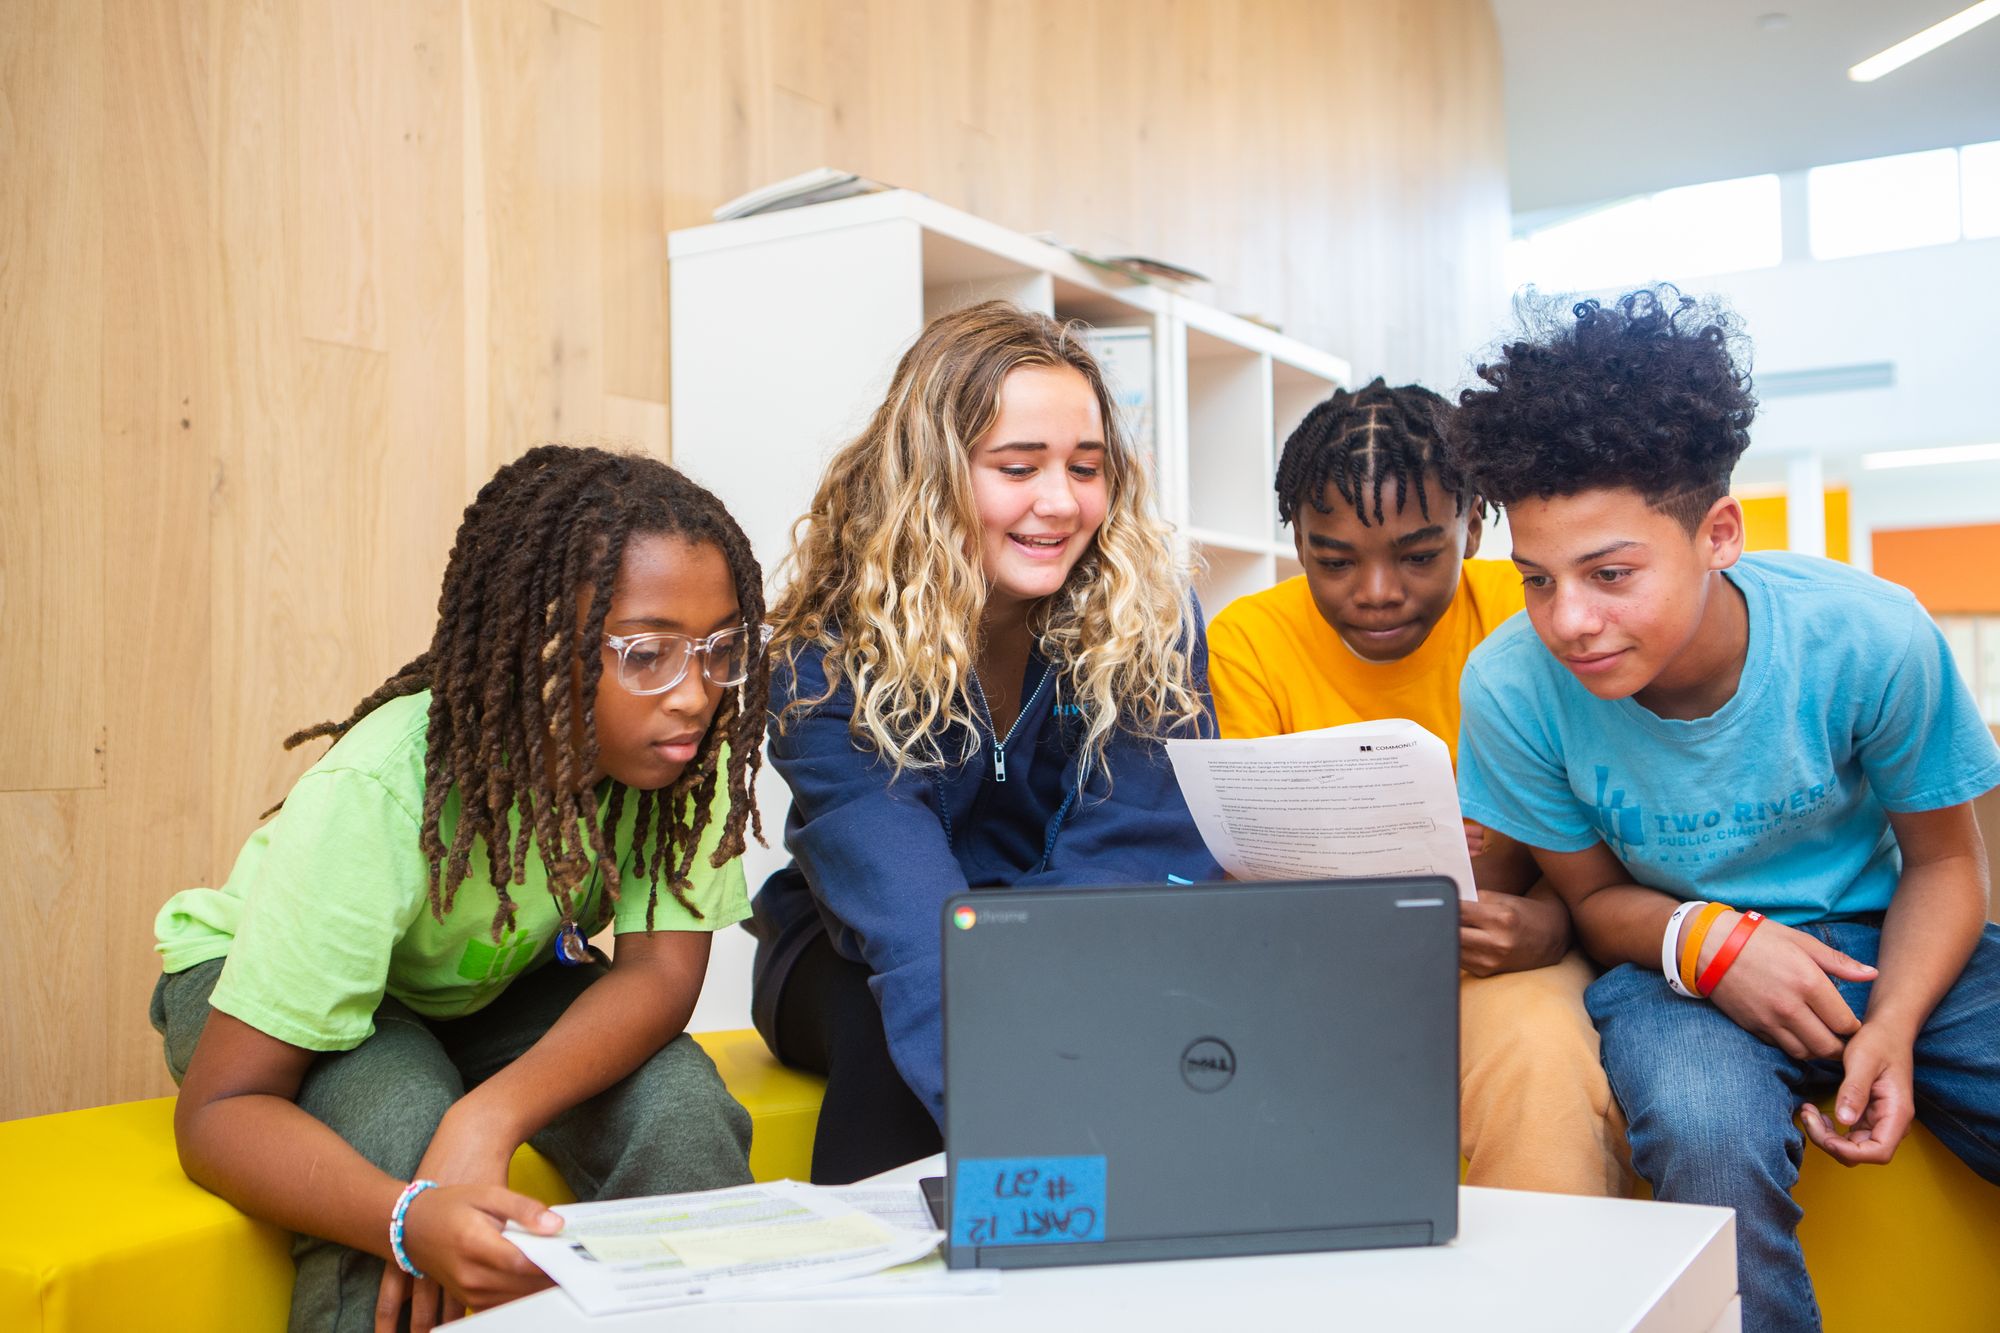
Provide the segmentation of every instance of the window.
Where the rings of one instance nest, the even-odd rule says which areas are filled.
[[[2000,236],[2000,141],[1965,146],[1960,152],[1963,234],[1966,240]]]
[[[1577,291],[1775,266],[1782,257],[1779,184],[1776,175],[1762,175],[1671,189],[1624,202],[1532,231],[1514,242],[1509,251],[1510,284],[1516,287],[1529,282],[1548,290]]]
[[[1506,278],[1511,289],[1531,284],[1550,292],[1603,291],[1659,279],[1678,281],[1776,266],[1784,260],[1781,191],[1777,176],[1763,175],[1693,185],[1608,203],[1515,235],[1506,252]],[[2000,140],[1984,143],[1826,165],[1805,172],[1806,231],[1812,260],[1830,260],[2000,236]]]
[[[1957,241],[1960,235],[1958,150],[1948,148],[1812,168],[1807,175],[1810,247],[1813,259],[1826,260]]]
[[[1975,698],[1983,718],[1990,725],[2000,726],[2000,615],[1938,615],[1935,619],[1949,646],[1960,673]]]

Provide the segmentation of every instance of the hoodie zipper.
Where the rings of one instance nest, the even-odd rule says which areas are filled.
[[[1039,682],[1021,706],[1005,737],[999,736],[975,668],[969,672],[969,680],[981,717],[990,734],[994,736],[993,751],[994,778],[997,783],[1007,782],[1005,749],[1022,722],[1039,699],[1052,676],[1053,664],[1047,664]]]

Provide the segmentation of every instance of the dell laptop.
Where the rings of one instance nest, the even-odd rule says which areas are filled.
[[[941,1220],[951,1267],[1018,1267],[1446,1243],[1456,1234],[1458,1170],[1458,942],[1456,888],[1448,878],[1422,878],[1185,886],[972,891],[946,903],[943,927],[946,1176]]]

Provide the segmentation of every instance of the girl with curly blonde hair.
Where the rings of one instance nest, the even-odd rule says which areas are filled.
[[[768,880],[755,903],[759,950],[752,1001],[759,1028],[780,1060],[829,1076],[813,1158],[816,1182],[847,1182],[937,1151],[942,1110],[939,945],[943,901],[968,888],[1218,880],[1164,756],[1165,738],[1215,735],[1206,688],[1205,638],[1169,528],[1151,513],[1145,468],[1123,437],[1099,368],[1072,327],[996,300],[939,317],[906,353],[866,430],[831,459],[810,511],[796,526],[789,581],[774,610],[771,760],[794,794],[785,839],[795,861]]]

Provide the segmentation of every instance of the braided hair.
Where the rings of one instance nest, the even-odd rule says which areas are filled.
[[[1329,482],[1365,525],[1385,522],[1383,490],[1393,480],[1395,509],[1399,512],[1413,493],[1424,519],[1431,519],[1424,482],[1427,473],[1455,500],[1455,513],[1465,513],[1474,495],[1442,449],[1440,423],[1450,406],[1440,395],[1415,384],[1392,388],[1379,376],[1358,392],[1339,390],[1312,409],[1285,442],[1275,484],[1282,520],[1294,526],[1307,502],[1321,513],[1332,512],[1324,497]]]
[[[474,838],[485,841],[498,904],[491,935],[513,927],[516,908],[508,887],[524,883],[530,848],[540,854],[565,925],[575,920],[575,897],[595,854],[612,901],[620,894],[612,844],[629,792],[614,779],[602,822],[583,779],[598,763],[594,699],[603,672],[602,633],[624,551],[635,536],[670,535],[719,548],[731,572],[744,622],[755,630],[764,613],[761,568],[740,528],[716,496],[657,459],[590,448],[543,444],[500,469],[466,509],[446,565],[431,648],[390,676],[343,720],[305,728],[285,739],[287,750],[322,735],[338,738],[384,702],[431,689],[420,844],[428,862],[430,912],[441,921],[467,874]],[[726,745],[729,808],[712,864],[719,867],[744,851],[746,817],[760,842],[763,836],[752,795],[765,724],[769,663],[760,652],[744,682],[725,693],[692,761],[670,788],[635,793],[634,869],[650,883],[646,926],[651,930],[662,876],[679,904],[700,918],[687,893],[691,868],[721,779],[717,757]],[[448,846],[440,824],[446,798],[456,788],[462,811]],[[509,836],[509,817],[519,808],[519,831]]]

